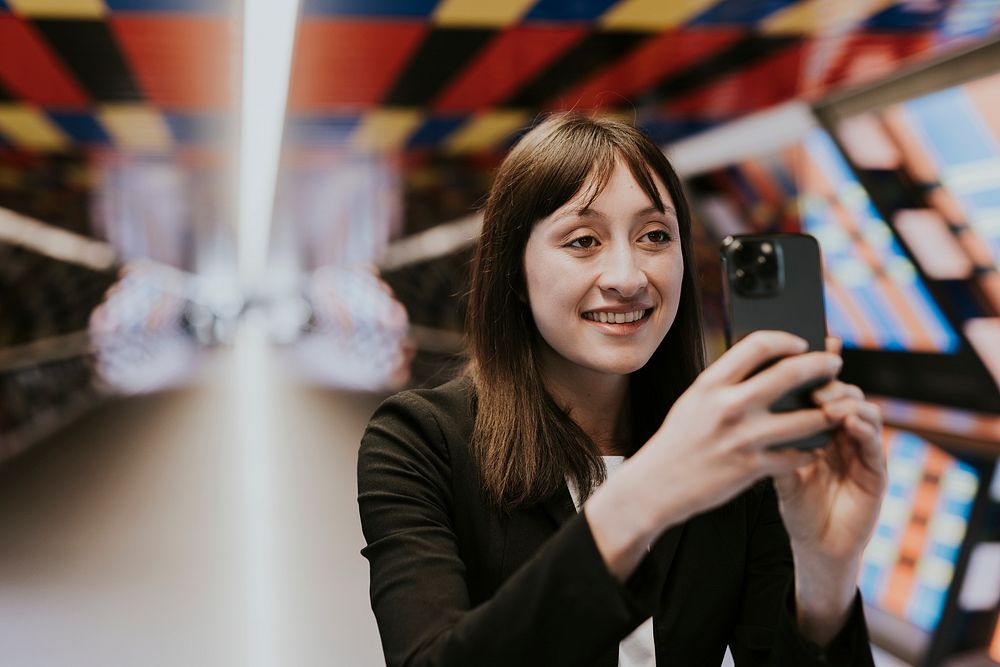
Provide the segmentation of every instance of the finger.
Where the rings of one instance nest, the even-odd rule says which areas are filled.
[[[766,413],[752,420],[743,428],[740,445],[749,449],[763,450],[767,448],[805,438],[831,428],[832,423],[821,409],[806,409],[783,413]]]
[[[808,349],[808,343],[803,339],[790,333],[779,331],[755,331],[738,342],[712,365],[702,373],[701,381],[716,386],[735,384],[743,380],[754,371],[769,361],[804,352]]]
[[[842,362],[840,357],[826,352],[813,352],[794,356],[783,360],[742,383],[738,390],[747,406],[768,407],[791,390],[814,382],[831,379],[840,370]]]
[[[864,400],[865,396],[862,390],[856,386],[835,380],[815,390],[811,396],[818,406],[841,398],[848,397],[854,398],[860,400]]]
[[[887,473],[887,463],[881,440],[881,431],[879,427],[853,414],[845,422],[845,428],[859,445],[858,452],[863,465],[877,475],[885,477]]]
[[[798,469],[814,463],[820,458],[819,450],[805,450],[787,449],[785,450],[762,450],[759,455],[759,466],[762,474],[779,478]]]
[[[836,354],[841,354],[843,346],[841,338],[834,336],[827,336],[825,339],[825,350]]]
[[[879,428],[881,424],[881,412],[875,404],[849,396],[845,396],[822,404],[821,408],[833,422],[842,422],[852,415],[856,416],[869,424],[874,428]]]

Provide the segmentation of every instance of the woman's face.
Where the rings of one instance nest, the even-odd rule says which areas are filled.
[[[676,213],[666,187],[655,179],[666,212],[660,213],[635,180],[627,166],[619,161],[606,187],[588,207],[584,208],[591,188],[587,184],[570,201],[534,226],[526,246],[524,264],[528,300],[535,324],[543,340],[542,359],[548,369],[587,370],[605,374],[622,375],[638,370],[648,361],[667,333],[677,313],[684,268]]]

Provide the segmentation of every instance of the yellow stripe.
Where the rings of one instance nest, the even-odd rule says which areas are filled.
[[[494,27],[505,26],[515,22],[534,4],[536,0],[443,0],[434,12],[433,21],[436,25],[451,26],[476,27]]]
[[[0,108],[0,131],[18,146],[29,150],[40,151],[56,151],[66,149],[70,142],[65,134],[42,112],[33,108],[17,104],[2,104]]]
[[[105,129],[113,139],[116,146],[122,149],[145,152],[168,152],[172,146],[172,138],[168,126],[160,114],[148,107],[140,105],[107,105],[100,110],[98,116]]]
[[[627,30],[662,30],[680,25],[715,4],[719,0],[622,0],[604,14],[598,21],[605,29]]]
[[[107,13],[107,9],[102,0],[7,0],[7,5],[16,13],[24,16],[52,18],[101,18]]]
[[[365,115],[352,136],[351,142],[357,149],[381,152],[400,148],[407,140],[423,119],[423,115],[420,111],[413,109],[381,109]]]
[[[838,32],[843,29],[850,28],[897,2],[897,0],[855,0],[851,2],[843,2],[839,0],[805,0],[789,6],[767,17],[761,24],[761,29],[766,33],[797,34],[811,34],[821,32]]]
[[[485,112],[476,116],[451,135],[445,143],[445,147],[448,152],[455,153],[472,152],[492,148],[528,123],[531,115],[527,112],[511,110]]]

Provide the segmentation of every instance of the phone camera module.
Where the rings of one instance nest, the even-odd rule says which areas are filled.
[[[742,296],[750,298],[766,298],[774,295],[781,290],[782,263],[780,248],[768,241],[758,241],[749,239],[734,241],[730,246],[730,255],[732,259],[733,285]]]

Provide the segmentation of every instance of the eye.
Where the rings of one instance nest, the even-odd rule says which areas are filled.
[[[566,246],[569,247],[581,249],[589,249],[595,247],[598,241],[592,236],[581,236],[569,242]]]
[[[665,230],[651,230],[642,236],[639,240],[648,239],[649,242],[659,245],[669,243],[672,239],[670,233]]]

